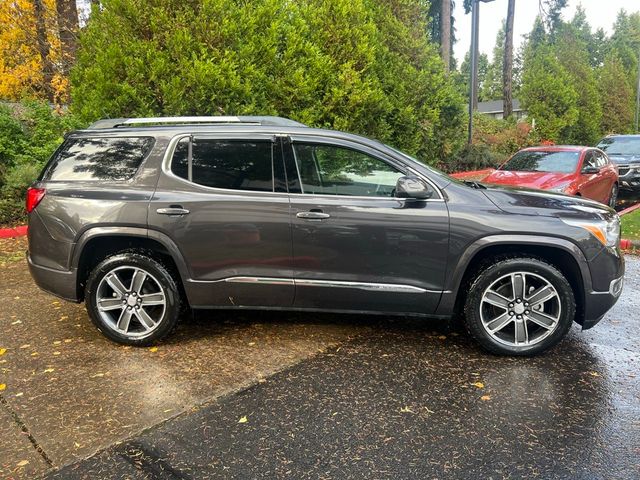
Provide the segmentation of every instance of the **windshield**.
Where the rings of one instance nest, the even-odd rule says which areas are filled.
[[[603,150],[610,155],[640,155],[640,136],[636,137],[608,137],[603,139],[597,146],[599,148]]]
[[[500,170],[513,171],[546,172],[571,173],[577,169],[580,153],[576,151],[534,151],[528,150],[517,153],[500,168]]]

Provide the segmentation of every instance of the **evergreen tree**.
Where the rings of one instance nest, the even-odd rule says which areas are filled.
[[[492,54],[493,56],[492,61],[488,64],[485,77],[482,85],[481,96],[484,100],[498,100],[502,98],[503,82],[503,67],[504,53],[505,31],[505,22],[503,21],[501,28],[497,31],[496,40]]]
[[[586,37],[580,35],[580,30],[572,24],[564,24],[557,35],[557,40],[554,48],[556,57],[561,60],[564,68],[570,76],[573,87],[577,94],[577,105],[578,115],[575,123],[568,125],[563,129],[561,138],[564,143],[587,145],[595,143],[601,135],[601,125],[602,113],[594,70],[590,64],[588,47],[586,42],[590,39],[590,35]],[[585,30],[591,31],[587,24]]]
[[[543,139],[558,141],[561,137],[561,133],[568,127],[574,124],[579,114],[577,104],[578,96],[573,86],[571,77],[556,57],[551,46],[541,46],[535,51],[528,52],[525,59],[521,96],[524,108],[528,111],[529,118],[535,121],[536,128]]]
[[[602,113],[602,129],[604,134],[615,133],[619,134],[631,132],[631,130],[634,114],[630,100],[632,97],[633,91],[629,84],[623,65],[619,58],[615,54],[610,54],[606,58],[598,80],[598,88],[600,97]]]
[[[418,0],[256,0],[250,3],[231,0],[182,1],[174,0],[104,0],[100,10],[94,8],[92,20],[81,34],[77,65],[72,74],[72,109],[87,121],[102,117],[161,115],[221,114],[275,114],[289,117],[313,126],[336,128],[372,136],[412,153],[427,152],[433,157],[451,148],[452,130],[461,124],[463,103],[444,73],[437,46],[427,40],[427,11],[425,2]]]

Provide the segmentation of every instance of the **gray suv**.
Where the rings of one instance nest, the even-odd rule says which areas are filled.
[[[615,303],[622,290],[624,263],[619,247],[619,218],[611,208],[592,201],[539,191],[492,187],[472,182],[459,182],[397,150],[376,141],[341,132],[311,128],[279,117],[177,117],[104,120],[68,135],[28,192],[29,232],[28,260],[33,278],[42,289],[67,300],[86,303],[89,316],[104,335],[122,344],[149,345],[171,333],[185,309],[274,309],[414,315],[446,319],[461,313],[471,335],[486,349],[498,354],[532,355],[559,343],[575,320],[583,329],[592,328]]]

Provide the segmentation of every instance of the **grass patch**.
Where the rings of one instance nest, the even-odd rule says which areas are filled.
[[[622,238],[633,240],[640,240],[640,209],[636,209],[636,210],[621,217],[622,229]]]

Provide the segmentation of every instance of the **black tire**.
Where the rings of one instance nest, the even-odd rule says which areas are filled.
[[[618,193],[619,188],[617,183],[613,184],[608,203],[608,206],[614,209],[615,209],[617,201]]]
[[[495,257],[492,262],[479,268],[471,279],[464,307],[464,320],[468,331],[483,348],[492,353],[501,355],[528,356],[536,355],[554,346],[562,340],[569,330],[574,319],[576,310],[574,293],[572,287],[562,273],[552,265],[537,257]],[[556,301],[559,305],[559,316],[554,330],[538,342],[531,345],[510,345],[502,343],[489,334],[483,323],[481,313],[483,293],[495,282],[507,275],[516,272],[522,272],[543,278],[554,287],[558,297]],[[534,329],[540,329],[537,325],[533,324]],[[531,325],[524,320],[525,324]],[[515,321],[513,327],[515,329]]]
[[[113,341],[122,344],[136,346],[146,346],[156,343],[168,335],[176,328],[180,316],[182,301],[179,288],[174,278],[166,267],[161,263],[140,251],[126,251],[106,258],[95,267],[88,277],[85,293],[85,303],[90,318],[96,327],[107,337]],[[151,331],[145,333],[143,323],[133,316],[133,323],[138,322],[141,332],[134,332],[132,327],[132,334],[124,334],[118,331],[104,318],[98,308],[98,290],[104,277],[117,268],[122,268],[126,272],[128,267],[141,270],[149,274],[153,285],[158,285],[164,297],[163,311],[157,322]],[[123,281],[125,287],[132,286]],[[113,315],[118,314],[115,309]],[[113,296],[117,297],[114,290]]]

